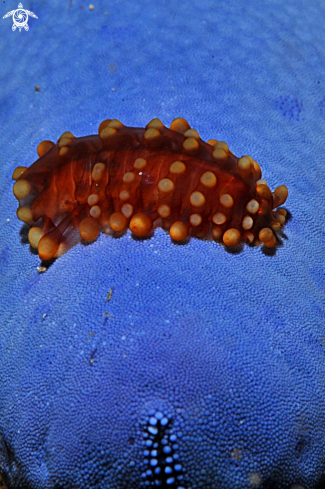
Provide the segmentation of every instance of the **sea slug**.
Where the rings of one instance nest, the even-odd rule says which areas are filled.
[[[97,134],[78,138],[69,132],[63,133],[56,144],[50,141],[42,141],[37,148],[39,159],[28,168],[20,166],[14,170],[13,177],[16,182],[12,190],[19,203],[17,214],[19,219],[30,226],[28,237],[31,246],[37,249],[41,260],[47,260],[58,257],[80,241],[93,241],[101,230],[105,233],[123,233],[128,227],[136,237],[149,237],[154,227],[161,226],[168,231],[172,239],[181,242],[192,236],[220,241],[227,247],[232,247],[243,241],[252,244],[262,244],[272,249],[278,241],[277,233],[286,221],[286,209],[274,210],[286,201],[288,194],[286,185],[278,186],[272,193],[265,180],[261,179],[260,165],[249,156],[236,157],[229,149],[227,143],[213,139],[205,143],[183,118],[175,118],[168,130],[159,119],[154,119],[144,128],[127,127],[115,119],[102,121]]]

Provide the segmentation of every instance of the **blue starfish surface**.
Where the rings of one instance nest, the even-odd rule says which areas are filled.
[[[99,1],[92,6],[56,0],[23,5],[39,17],[29,21],[29,30],[13,31],[3,16],[17,5],[1,4],[0,81],[1,164],[0,173],[0,480],[7,489],[71,489],[80,488],[141,489],[159,487],[163,489],[319,489],[325,486],[325,376],[324,181],[325,75],[323,35],[325,12],[321,2],[273,0],[259,8],[255,0],[171,2],[139,2]],[[274,253],[263,252],[261,248],[245,246],[240,253],[230,253],[217,243],[192,238],[186,245],[173,244],[166,232],[158,228],[151,239],[137,240],[128,233],[117,239],[103,234],[91,245],[78,244],[43,272],[26,239],[26,229],[16,217],[17,202],[12,193],[12,172],[17,165],[29,166],[36,158],[36,146],[42,139],[56,139],[66,130],[78,136],[96,133],[100,120],[116,117],[129,126],[142,126],[157,116],[167,125],[177,116],[185,117],[204,139],[226,140],[235,155],[250,154],[258,161],[271,188],[284,184],[290,189],[285,207],[290,213],[281,244]]]

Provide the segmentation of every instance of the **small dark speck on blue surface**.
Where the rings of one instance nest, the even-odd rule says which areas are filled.
[[[286,119],[296,121],[300,120],[301,113],[303,109],[303,103],[296,98],[289,96],[280,96],[276,101],[275,106],[281,113]]]

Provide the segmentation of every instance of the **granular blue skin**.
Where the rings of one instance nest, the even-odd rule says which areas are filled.
[[[254,0],[212,3],[148,2],[143,0],[135,3],[97,2],[93,11],[68,2],[23,4],[40,18],[29,20],[30,31],[12,32],[10,20],[1,17],[17,5],[1,4],[0,81],[0,122],[2,135],[0,157],[0,468],[9,489],[68,489],[84,487],[120,489],[164,488],[207,489],[288,489],[295,485],[308,489],[325,487],[325,388],[324,171],[324,44],[322,40],[324,9],[303,1],[271,2],[258,12]],[[129,126],[143,126],[154,117],[160,117],[167,126],[176,115],[187,118],[205,140],[213,137],[227,141],[235,155],[250,154],[258,161],[271,188],[285,183],[290,190],[286,207],[291,213],[281,245],[274,254],[245,246],[241,253],[230,253],[216,243],[192,239],[185,245],[174,245],[167,234],[159,228],[149,240],[134,240],[129,233],[118,239],[103,234],[92,245],[78,245],[52,264],[44,274],[37,271],[40,261],[26,242],[26,230],[15,216],[17,202],[12,193],[11,173],[17,165],[30,165],[36,158],[36,145],[43,139],[56,139],[68,129],[78,136],[95,133],[100,120],[116,117]]]

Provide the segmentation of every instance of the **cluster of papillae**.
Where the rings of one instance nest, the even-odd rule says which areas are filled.
[[[116,119],[103,121],[99,126],[98,135],[76,138],[69,132],[64,132],[56,144],[50,141],[41,141],[37,150],[40,158],[28,168],[18,166],[13,173],[15,198],[19,199],[18,218],[30,225],[29,240],[32,247],[37,249],[41,259],[47,260],[61,255],[81,240],[92,241],[98,236],[98,231],[120,233],[129,228],[134,235],[141,237],[149,236],[154,226],[160,225],[169,232],[174,241],[183,241],[189,236],[214,239],[232,247],[243,241],[253,244],[264,243],[265,247],[273,248],[277,241],[276,233],[285,222],[286,213],[284,209],[273,210],[285,202],[288,194],[287,186],[281,185],[272,193],[265,180],[261,180],[260,165],[249,156],[236,157],[229,149],[227,143],[212,139],[205,143],[183,118],[177,118],[171,124],[170,129],[166,128],[159,119],[154,119],[144,128],[128,128]]]

